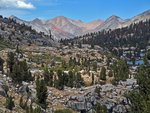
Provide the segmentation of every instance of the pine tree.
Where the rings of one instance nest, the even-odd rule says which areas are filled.
[[[37,91],[36,95],[38,100],[37,101],[41,107],[44,107],[42,108],[46,109],[47,104],[46,106],[47,92],[47,88],[44,80],[37,80],[36,85],[36,93]]]
[[[44,80],[47,86],[48,84],[49,86],[49,80],[50,80],[48,68],[44,69],[44,75],[43,73],[44,77]]]
[[[46,85],[51,86],[53,86],[53,75],[54,75],[53,71],[51,71],[49,72],[47,67],[44,71],[44,80],[46,84]]]
[[[72,88],[73,86],[73,76],[74,76],[72,71],[69,71],[68,79],[68,83],[67,86]]]
[[[15,54],[11,52],[9,53],[8,54],[7,65],[8,65],[10,72],[11,74],[13,70],[13,66],[15,63]]]
[[[102,67],[100,75],[100,79],[105,80],[106,80],[106,71],[105,67]]]
[[[53,84],[53,79],[54,73],[51,69],[50,74],[50,76],[49,79],[50,77],[49,84],[52,88]]]
[[[77,73],[76,76],[76,81],[75,81],[77,89],[78,88],[80,88],[83,83],[83,80],[80,73]]]
[[[147,54],[147,57],[149,61],[150,59],[150,49]]]
[[[127,99],[131,100],[130,101],[129,106],[130,104],[131,110],[131,112],[136,113],[149,113],[150,111],[150,67],[147,65],[141,65],[140,68],[139,72],[136,75],[137,82],[139,86],[138,89],[138,91],[136,91],[137,89],[132,91],[128,94],[126,95]]]
[[[58,70],[57,74],[58,76],[58,78],[55,82],[55,87],[60,90],[63,90],[64,88],[64,76],[62,72],[62,70]]]
[[[94,74],[92,72],[92,85],[94,85]]]
[[[14,82],[19,83],[21,83],[23,79],[23,75],[22,77],[23,73],[22,75],[22,70],[21,70],[19,65],[17,64],[19,63],[15,63],[13,66],[11,76]]]
[[[23,96],[21,96],[20,100],[19,105],[22,109],[24,109]]]
[[[93,62],[93,71],[97,71],[97,62]]]
[[[104,105],[100,105],[102,104],[97,103],[94,107],[95,112],[98,113],[109,113],[107,107]]]
[[[4,89],[7,96],[8,96],[9,87],[6,85],[5,84]]]
[[[19,54],[20,52],[19,45],[17,45],[16,49],[16,53]]]
[[[108,74],[109,77],[112,77],[113,75],[113,73],[111,69]]]
[[[10,110],[14,109],[12,108],[16,106],[15,105],[12,97],[10,96],[11,97],[7,97],[6,102],[6,108],[8,108]]]
[[[3,65],[4,61],[0,56],[0,71],[4,72],[3,71]]]
[[[11,71],[10,75],[12,78],[14,82],[21,83],[23,81],[30,82],[28,81],[33,81],[33,76],[32,78],[31,72],[30,72],[28,67],[26,61],[20,61],[16,60],[14,64],[13,63],[12,72]]]

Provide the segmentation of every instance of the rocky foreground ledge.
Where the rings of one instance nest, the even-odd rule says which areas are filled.
[[[72,88],[64,87],[66,88],[62,91],[58,90],[52,87],[49,87],[48,90],[48,95],[47,102],[49,106],[48,107],[46,111],[52,113],[53,110],[60,108],[70,108],[78,111],[84,113],[93,113],[93,107],[96,103],[105,104],[108,109],[110,113],[125,113],[130,111],[130,105],[129,107],[130,102],[124,95],[129,93],[130,92],[134,89],[137,89],[138,85],[137,84],[136,79],[132,78],[130,79],[125,80],[127,81],[120,81],[118,85],[117,86],[111,85],[113,84],[97,85],[87,87],[77,88],[79,89],[73,88]],[[11,91],[9,92],[16,92],[16,95],[20,94],[24,94],[26,93],[25,89],[27,85],[28,86],[30,90],[31,94],[31,97],[29,98],[36,98],[36,91],[34,85],[30,84],[25,84],[19,88],[13,87],[11,80],[11,78],[4,76],[6,75],[1,75],[0,78],[0,95],[3,95],[1,96],[6,97],[6,94],[3,87],[6,83],[9,86]],[[101,88],[97,91],[101,93],[99,95],[96,91],[95,93],[96,86],[97,87]]]
[[[97,102],[103,104],[108,108],[109,112],[114,113],[122,113],[129,112],[130,110],[129,103],[131,102],[123,95],[127,94],[134,89],[136,89],[138,86],[136,80],[136,79],[131,78],[133,79],[128,79],[125,81],[120,81],[118,85],[117,86],[111,85],[113,84],[108,84],[100,86],[100,85],[83,88],[77,93],[78,92],[71,92],[75,94],[72,96],[68,96],[65,102],[63,103],[67,106],[73,109],[75,109],[81,112],[86,112],[93,113],[93,107]],[[97,87],[101,87],[100,91],[100,95],[99,95],[95,92],[95,88]]]

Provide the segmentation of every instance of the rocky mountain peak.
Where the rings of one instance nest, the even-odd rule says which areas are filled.
[[[105,22],[111,21],[114,20],[123,20],[121,18],[115,15],[112,15],[112,16],[108,18]]]
[[[37,18],[32,21],[42,21],[38,18]]]
[[[103,23],[104,21],[100,19],[96,20],[89,23],[97,23],[98,24],[99,23]]]
[[[83,23],[83,21],[82,20],[78,20],[78,22]]]
[[[68,18],[67,18],[63,16],[59,16],[57,17],[47,21],[47,23],[51,23],[57,26],[62,26],[66,25],[69,21]]]
[[[12,15],[8,18],[16,18],[14,17],[16,16]]]
[[[35,19],[30,22],[36,23],[42,25],[43,23],[41,22],[43,21],[38,18]]]
[[[58,17],[52,19],[52,20],[61,21],[59,20],[63,21],[61,20],[66,21],[69,19],[63,16],[58,16]]]
[[[13,19],[18,19],[21,20],[19,18],[13,15],[12,15],[8,18]]]

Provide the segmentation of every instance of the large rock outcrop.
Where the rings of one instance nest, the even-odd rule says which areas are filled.
[[[136,84],[136,79],[128,79],[125,81],[120,81],[118,85],[116,86],[115,86],[111,84],[106,84],[102,86],[97,86],[102,88],[100,88],[100,96],[96,93],[94,88],[90,89],[88,92],[84,92],[84,88],[82,89],[83,91],[82,95],[70,96],[68,96],[66,103],[67,106],[73,109],[75,109],[81,112],[88,112],[92,113],[93,111],[93,107],[96,103],[100,103],[101,104],[106,105],[106,106],[110,113],[125,113],[130,111],[130,108],[128,104],[129,103],[131,102],[124,96],[124,94],[128,94],[130,92],[134,89],[138,87],[137,82]]]

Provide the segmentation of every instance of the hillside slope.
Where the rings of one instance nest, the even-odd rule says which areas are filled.
[[[50,37],[45,35],[42,33],[38,33],[29,26],[24,25],[26,24],[20,24],[23,23],[20,19],[20,23],[15,23],[17,22],[13,20],[9,18],[10,19],[6,18],[3,18],[1,15],[0,20],[0,36],[2,41],[3,39],[3,41],[8,43],[12,45],[18,45],[16,44],[24,45],[28,45],[33,44],[46,46],[44,45],[53,46],[55,45],[55,43]]]

